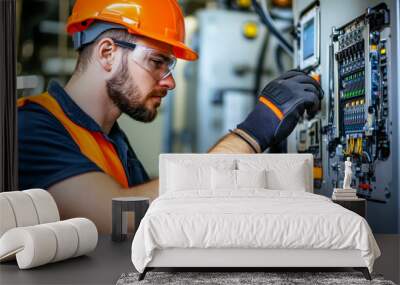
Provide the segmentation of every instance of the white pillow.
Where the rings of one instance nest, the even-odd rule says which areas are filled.
[[[312,183],[310,175],[310,170],[306,160],[287,159],[273,160],[258,159],[238,160],[238,170],[250,170],[254,171],[265,168],[266,172],[267,189],[278,190],[301,191],[307,191],[309,185]]]
[[[159,185],[163,188],[161,191],[162,192],[193,190],[211,191],[211,168],[222,169],[236,169],[236,159],[208,159],[207,154],[200,158],[192,159],[186,157],[180,158],[178,156],[165,161],[165,174],[163,177],[163,185]]]
[[[211,168],[220,169],[235,169],[236,164],[235,160],[226,160],[204,161],[195,161],[187,159],[178,159],[174,161],[168,161],[166,165],[167,169],[166,186],[166,191],[174,191],[197,190],[211,190]]]
[[[236,170],[236,174],[237,188],[267,188],[267,182],[266,171],[265,169],[257,171],[255,170]]]
[[[305,169],[307,165],[303,164],[294,164],[293,167],[286,169],[273,169],[267,170],[267,189],[277,190],[298,191],[307,192],[307,178]]]
[[[212,168],[211,171],[211,188],[214,190],[222,190],[220,189],[229,190],[236,190],[236,170],[222,169],[218,169]]]
[[[168,172],[167,189],[171,191],[181,191],[199,189],[210,189],[210,167],[201,167],[193,166],[189,167],[182,165],[173,163],[169,163],[168,167]]]
[[[231,170],[217,169],[213,168],[211,171],[211,188],[214,190],[237,190],[241,188],[267,188],[266,171],[264,170],[255,171],[243,170]]]

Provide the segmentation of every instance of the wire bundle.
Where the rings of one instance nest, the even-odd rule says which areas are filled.
[[[345,155],[357,154],[358,155],[363,155],[363,142],[362,137],[354,138],[355,137],[351,137],[346,139],[346,149],[344,152]]]

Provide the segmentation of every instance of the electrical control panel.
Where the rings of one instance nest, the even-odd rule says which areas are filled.
[[[329,122],[326,130],[328,134],[330,157],[337,159],[330,166],[334,182],[338,184],[341,178],[340,170],[345,159],[351,157],[354,167],[355,176],[352,186],[357,189],[357,196],[384,203],[389,195],[375,195],[374,190],[378,187],[385,187],[385,185],[376,185],[377,175],[374,169],[378,163],[387,160],[391,153],[389,100],[388,67],[390,33],[390,12],[384,3],[367,10],[365,14],[338,28],[334,27],[331,37],[331,72],[332,88],[330,96],[333,104],[330,109]]]
[[[333,189],[343,187],[345,160],[351,158],[353,175],[351,185],[356,190],[359,197],[367,200],[367,220],[374,232],[383,233],[396,233],[400,231],[397,215],[400,203],[399,168],[400,154],[399,149],[400,133],[398,96],[400,89],[398,73],[400,69],[398,50],[400,50],[399,31],[396,27],[399,21],[398,16],[399,1],[390,0],[351,0],[344,8],[343,1],[319,0],[295,0],[293,9],[296,29],[295,66],[319,80],[324,93],[320,112],[310,121],[305,116],[288,139],[288,152],[312,153],[314,157],[314,192],[328,197],[332,196]],[[314,50],[313,54],[319,54],[319,60],[310,65],[301,62],[309,52],[304,52],[305,43],[320,50]],[[312,40],[308,40],[310,34],[319,34],[319,46]],[[311,31],[312,25],[308,24],[315,13],[310,11],[318,11],[318,17],[314,17],[315,29]]]

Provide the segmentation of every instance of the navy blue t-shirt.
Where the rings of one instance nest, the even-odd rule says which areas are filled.
[[[35,103],[30,103],[18,109],[19,187],[20,189],[39,188],[47,189],[54,184],[74,176],[89,172],[103,172],[97,165],[82,154],[78,146],[64,127],[49,111]],[[149,176],[130,145],[126,136],[116,122],[109,133],[105,136],[114,146],[121,160],[128,178],[129,187],[149,181]],[[79,107],[58,83],[51,81],[47,92],[56,99],[67,116],[75,123],[91,131],[101,131],[100,126],[87,114]]]

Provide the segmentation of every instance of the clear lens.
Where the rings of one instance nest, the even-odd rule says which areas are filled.
[[[135,62],[148,71],[149,71],[156,80],[161,80],[169,76],[174,68],[176,64],[176,58],[165,54],[154,49],[138,45],[137,45],[133,52],[133,58]]]

